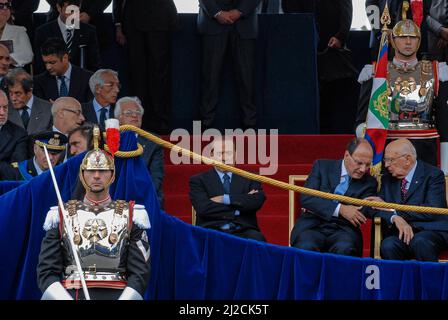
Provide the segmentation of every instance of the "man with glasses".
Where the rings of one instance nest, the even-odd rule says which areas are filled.
[[[144,150],[141,156],[150,174],[154,186],[156,190],[161,207],[163,207],[163,202],[164,198],[162,185],[164,176],[164,160],[163,149],[158,145],[148,140],[138,136],[138,143],[142,145]],[[141,128],[142,126],[142,118],[144,113],[144,109],[139,98],[135,97],[123,97],[117,101],[115,108],[115,116],[119,121],[120,125],[132,125]]]
[[[385,150],[384,163],[387,170],[382,177],[381,186],[379,197],[372,197],[368,199],[403,204],[447,208],[444,175],[441,170],[422,161],[417,161],[417,154],[415,148],[408,139],[399,139],[390,143]],[[448,248],[448,216],[411,212],[399,211],[392,214],[403,218],[411,225],[402,232],[393,227],[383,228],[384,239],[381,244],[381,255],[383,259],[405,260],[414,258],[423,261],[438,261],[438,256],[441,251]]]
[[[360,226],[366,222],[366,214],[370,219],[375,211],[334,201],[302,194],[301,199],[302,213],[297,220],[291,234],[291,246],[307,250],[354,256],[362,256],[363,241]],[[377,186],[376,180],[368,174],[373,156],[372,148],[366,140],[357,137],[348,143],[343,160],[317,160],[314,164],[310,175],[305,183],[305,187],[326,192],[362,199],[376,194]],[[380,210],[378,214],[390,224],[394,223],[400,230],[406,226],[406,222],[399,216],[392,217],[392,213]]]
[[[70,55],[64,40],[56,38],[50,38],[45,42],[41,48],[42,57],[47,71],[34,77],[34,94],[40,98],[53,101],[60,97],[70,96],[81,102],[89,102],[92,98],[92,94],[88,85],[92,72],[83,69],[70,63]]]
[[[81,105],[76,99],[69,97],[61,97],[56,100],[53,104],[51,109],[53,120],[53,130],[67,136],[69,132],[82,125],[85,119],[82,113]]]
[[[95,124],[99,124],[100,128],[104,131],[105,127],[105,121],[114,117],[114,106],[121,88],[121,85],[118,78],[118,73],[110,69],[100,69],[92,75],[89,81],[89,86],[91,91],[94,96],[93,100],[82,105],[82,109],[87,121]]]

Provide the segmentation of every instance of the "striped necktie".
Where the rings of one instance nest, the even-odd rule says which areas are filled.
[[[73,30],[69,29],[67,29],[66,32],[66,45],[69,53],[71,53],[72,46],[73,34]]]

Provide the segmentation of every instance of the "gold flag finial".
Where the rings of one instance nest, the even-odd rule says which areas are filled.
[[[402,8],[402,20],[406,20],[407,18],[407,12],[409,9],[409,2],[407,1],[403,1]]]
[[[388,29],[388,27],[387,26],[391,24],[391,19],[388,7],[387,0],[385,6],[385,7],[382,14],[381,19],[381,23],[383,26],[382,31],[387,31]]]
[[[94,150],[98,149],[99,147],[100,131],[98,126],[96,124],[93,129],[93,136]]]

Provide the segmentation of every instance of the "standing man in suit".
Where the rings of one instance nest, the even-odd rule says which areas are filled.
[[[297,220],[291,234],[291,245],[300,249],[354,256],[362,256],[363,241],[360,226],[366,222],[366,214],[372,219],[372,210],[363,210],[358,207],[334,201],[307,195],[301,195],[302,213]],[[310,175],[305,183],[305,187],[326,192],[362,199],[376,194],[377,186],[376,180],[368,174],[372,160],[373,154],[372,148],[366,140],[358,138],[349,142],[345,151],[343,160],[317,160],[314,164]],[[387,212],[379,212],[388,224],[395,223],[400,230],[408,224],[400,217],[392,218],[392,214]]]
[[[417,153],[415,148],[408,139],[398,139],[388,144],[385,150],[384,163],[387,170],[382,177],[380,195],[371,200],[390,202],[411,205],[446,208],[445,177],[441,170],[422,161],[417,161]],[[383,228],[384,239],[381,244],[381,255],[383,259],[403,260],[414,258],[421,261],[430,261],[437,262],[439,253],[448,248],[448,216],[411,212],[398,211],[393,214],[405,219],[410,224],[409,231],[405,234],[394,228]]]
[[[20,68],[15,68],[9,72],[6,78],[10,100],[12,106],[9,110],[9,119],[17,125],[23,128],[31,135],[49,129],[51,122],[51,103],[47,101],[34,96],[33,93],[33,78],[24,70]]]
[[[168,134],[170,129],[171,111],[171,33],[177,23],[177,11],[173,0],[113,0],[113,13],[116,30],[117,42],[121,45],[127,43],[129,56],[130,78],[130,94],[137,96],[141,99],[147,111],[143,122],[146,129],[159,134]]]
[[[256,128],[257,120],[254,89],[255,67],[255,46],[258,29],[258,22],[256,10],[261,0],[230,1],[226,0],[199,0],[200,6],[197,25],[202,44],[202,58],[201,75],[202,79],[201,92],[201,103],[200,110],[202,125],[205,129],[213,127],[219,95],[221,71],[227,50],[231,51],[235,76],[238,89],[242,120],[244,128]]]
[[[69,53],[63,40],[55,38],[51,38],[44,43],[41,49],[42,57],[47,71],[34,77],[34,94],[39,97],[45,100],[55,100],[60,97],[69,96],[74,98],[82,103],[90,101],[93,97],[88,84],[90,78],[92,73],[70,63]]]
[[[94,98],[92,101],[82,104],[83,114],[87,121],[99,125],[102,130],[105,130],[105,122],[106,120],[114,117],[114,106],[121,88],[121,86],[118,77],[118,73],[110,69],[100,69],[92,75],[89,81],[89,86]]]
[[[24,180],[28,181],[49,169],[49,165],[46,158],[44,148],[42,147],[46,146],[49,154],[50,161],[53,167],[57,165],[63,158],[64,152],[68,141],[66,137],[57,132],[49,131],[44,131],[33,136],[33,143],[34,157],[30,159],[19,162],[15,162],[11,164],[6,164],[0,161],[0,180],[17,181]]]
[[[109,27],[107,20],[104,14],[105,9],[111,4],[112,0],[85,0],[83,1],[81,0],[79,5],[80,7],[80,22],[87,24],[90,24],[96,27],[97,36],[100,49],[103,49],[110,44],[109,43],[107,37],[101,36],[99,35],[104,35]],[[51,8],[48,17],[47,22],[58,18],[57,0],[45,0],[50,4]]]
[[[158,199],[161,207],[163,207],[164,196],[163,191],[164,165],[163,149],[157,144],[142,137],[138,136],[138,143],[143,146],[143,153],[141,156],[149,172],[155,189],[157,193]],[[119,120],[120,125],[132,125],[141,128],[142,126],[142,118],[144,113],[144,109],[140,100],[136,97],[123,97],[117,101],[115,108],[115,118]]]
[[[255,181],[250,180],[229,172],[223,171],[216,167],[210,170],[191,177],[189,182],[190,186],[190,191],[189,195],[193,206],[196,211],[197,221],[197,225],[206,228],[210,228],[240,237],[250,239],[261,241],[266,241],[258,226],[256,213],[262,206],[266,198],[260,183]],[[235,165],[236,161],[236,148],[233,139],[229,138],[215,139],[213,142],[213,150],[211,155],[213,159],[229,165]]]
[[[81,22],[78,30],[70,25],[71,21],[66,21],[72,13],[66,7],[74,5],[79,7],[79,0],[57,0],[57,9],[60,15],[56,20],[48,22],[36,29],[34,44],[34,48],[35,52],[39,52],[39,50],[45,41],[49,38],[59,38],[65,42],[73,64],[91,71],[95,71],[99,68],[100,62],[100,58],[97,37],[96,28],[92,25]],[[36,57],[35,65],[36,73],[42,73],[45,69],[45,62],[40,57]],[[81,65],[82,59],[84,62],[84,66]]]
[[[28,158],[28,153],[27,149],[28,137],[25,130],[8,120],[8,99],[5,93],[0,90],[0,161],[8,164],[15,162],[24,160]]]

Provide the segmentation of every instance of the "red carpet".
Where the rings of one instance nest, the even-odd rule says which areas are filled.
[[[290,175],[307,175],[311,169],[313,161],[317,159],[341,159],[346,146],[352,135],[278,135],[279,164],[277,173],[271,177],[288,183]],[[189,176],[208,170],[210,166],[204,165],[182,164],[175,165],[171,163],[169,151],[165,149],[165,177],[164,182],[165,204],[165,211],[191,224],[191,205],[188,194],[189,190]],[[288,223],[289,210],[288,191],[267,185],[263,185],[267,200],[258,214],[260,227],[268,242],[287,246],[289,242]],[[259,165],[238,165],[237,167],[251,172],[258,173]],[[370,230],[364,227],[365,239],[370,239]],[[365,255],[369,255],[367,246]]]

